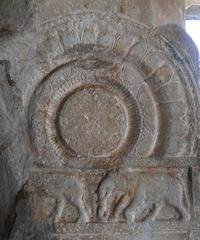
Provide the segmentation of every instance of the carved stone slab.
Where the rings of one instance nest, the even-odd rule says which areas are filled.
[[[134,234],[135,229],[147,226],[156,231],[160,231],[173,229],[175,225],[187,225],[190,219],[191,209],[191,201],[189,191],[188,173],[187,169],[163,168],[131,169],[127,169],[106,171],[102,170],[90,171],[83,173],[76,171],[56,170],[37,171],[32,174],[32,176],[19,195],[19,202],[17,208],[18,226],[22,225],[28,230],[34,221],[35,225],[39,232],[44,228],[53,234],[58,233],[66,235],[75,234],[81,235],[101,233],[112,234]],[[14,236],[15,238],[19,229],[17,229]],[[32,232],[33,236],[37,233]],[[26,219],[25,223],[23,219]]]
[[[74,166],[95,167],[92,163],[87,162],[88,157],[101,158],[103,164],[105,158],[115,156],[132,157],[136,158],[134,162],[130,162],[131,166],[138,165],[140,161],[148,165],[147,161],[141,159],[149,157],[197,157],[198,123],[196,116],[198,102],[189,103],[189,99],[195,99],[195,90],[193,91],[195,80],[186,69],[179,53],[175,51],[168,41],[155,34],[144,25],[133,22],[127,18],[120,17],[121,26],[118,25],[118,16],[114,14],[86,13],[81,13],[64,18],[57,22],[51,21],[41,25],[38,32],[40,40],[38,44],[39,59],[46,74],[35,89],[29,107],[29,114],[30,136],[36,148],[42,159],[38,159],[41,164],[52,166],[66,164],[70,167]],[[77,160],[69,161],[69,156],[79,158],[87,158],[77,164]],[[112,127],[107,124],[112,121]],[[103,132],[98,132],[101,127]],[[99,159],[96,166],[100,163]]]
[[[200,205],[199,172],[199,136],[200,132],[199,121],[200,113],[197,81],[198,77],[197,72],[196,59],[189,62],[191,54],[187,49],[182,51],[175,40],[168,35],[174,28],[167,25],[168,33],[165,38],[161,30],[153,29],[122,14],[105,11],[85,11],[73,11],[66,15],[43,21],[35,21],[34,44],[30,43],[31,33],[22,37],[16,36],[14,47],[10,51],[15,55],[20,55],[14,65],[25,64],[19,69],[15,68],[23,92],[20,104],[21,114],[16,110],[17,114],[9,118],[16,123],[14,129],[20,129],[20,139],[17,131],[8,131],[10,139],[15,139],[12,152],[26,160],[26,165],[31,164],[29,177],[23,179],[23,185],[16,198],[16,214],[9,240],[72,240],[77,239],[112,240],[116,239],[133,240],[160,240],[175,239],[194,240],[198,239]],[[2,61],[0,65],[4,84],[2,89],[9,89],[8,85],[12,85],[11,68],[8,62]],[[7,98],[2,91],[3,101],[2,122],[6,123],[6,112],[12,115],[8,110],[17,104],[15,93],[9,92],[14,100],[4,103]],[[23,56],[18,53],[23,43],[22,38],[31,48],[24,45]],[[4,56],[13,42],[8,42],[2,54]],[[21,166],[21,171],[26,168],[21,159],[16,164]],[[185,36],[184,30],[178,30]],[[26,62],[26,54],[30,60]],[[3,156],[7,154],[9,159],[9,150]],[[18,122],[18,118],[23,120]]]

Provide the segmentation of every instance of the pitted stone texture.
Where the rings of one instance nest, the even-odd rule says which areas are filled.
[[[200,232],[198,231],[191,231],[191,232],[190,236],[191,240],[199,240],[200,238]]]
[[[0,37],[3,36],[9,36],[10,34],[14,34],[19,31],[23,31],[26,27],[31,27],[31,24],[34,11],[34,5],[32,0],[31,1],[27,0],[16,0],[14,1],[10,0],[6,1],[2,0],[0,2]]]
[[[1,193],[0,208],[2,239],[22,240],[61,239],[114,239],[137,240],[152,239],[157,240],[198,238],[199,220],[199,168],[199,120],[200,116],[199,109],[197,56],[192,42],[180,28],[171,25],[154,29],[147,27],[144,23],[151,25],[156,13],[161,25],[167,21],[158,1],[129,0],[125,2],[117,1],[92,1],[88,0],[68,1],[34,1],[35,8],[30,7],[32,2],[20,1],[22,13],[28,11],[19,21],[15,21],[17,14],[13,13],[12,17],[16,31],[11,34],[1,34],[0,45],[1,109],[0,134],[1,148],[0,174],[2,178],[0,189]],[[17,191],[16,212],[13,211],[15,198]],[[7,5],[13,1],[6,1]],[[155,11],[158,6],[160,12]]]
[[[66,144],[70,146],[73,151],[80,155],[92,157],[97,156],[104,156],[108,155],[120,145],[121,140],[125,137],[126,131],[126,115],[119,99],[103,89],[96,87],[90,87],[88,88],[84,88],[74,93],[64,102],[58,118],[59,125],[58,127],[61,135]]]

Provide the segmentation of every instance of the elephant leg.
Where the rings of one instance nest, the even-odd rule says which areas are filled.
[[[100,203],[99,201],[97,212],[97,216],[100,220],[104,221],[104,219],[106,216],[107,202],[107,201],[103,199]]]
[[[132,187],[131,187],[127,193],[127,194],[129,197],[129,202],[123,211],[123,215],[128,224],[132,224],[137,221],[136,220],[138,215],[138,211],[146,200],[146,188],[141,184],[139,180],[138,179]]]
[[[133,202],[126,208],[124,212],[124,216],[128,224],[133,224],[134,222],[139,223],[146,221],[149,217],[153,217],[156,210],[156,207],[154,203],[150,201],[144,200],[144,201],[138,204],[136,204]]]
[[[156,206],[155,203],[154,203],[150,201],[147,201],[145,202],[138,207],[135,218],[135,222],[138,223],[144,222],[149,219],[147,218],[151,218],[153,217],[156,210]]]
[[[126,219],[125,214],[125,210],[130,206],[133,201],[135,197],[138,185],[136,182],[127,192],[121,195],[115,207],[113,214],[115,220],[119,222],[120,221],[124,221]]]
[[[57,223],[61,220],[64,208],[65,208],[65,199],[63,195],[61,198],[57,199],[56,205],[56,209],[54,219],[54,223]]]
[[[76,200],[76,204],[75,204],[77,209],[79,213],[80,218],[79,219],[80,222],[86,223],[90,222],[91,216],[91,211],[90,209],[83,198],[83,196],[81,197]]]
[[[108,191],[104,198],[101,199],[101,198],[97,201],[99,202],[98,209],[98,213],[97,215],[100,220],[104,222],[108,222],[108,221],[111,216],[112,209],[113,199],[115,195],[113,192],[109,192],[108,194]]]

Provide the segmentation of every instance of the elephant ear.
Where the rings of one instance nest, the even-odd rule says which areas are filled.
[[[146,202],[142,204],[138,207],[138,208],[136,212],[135,218],[135,222],[138,223],[144,222],[145,221],[154,214],[156,207],[155,209],[155,204],[150,202]]]

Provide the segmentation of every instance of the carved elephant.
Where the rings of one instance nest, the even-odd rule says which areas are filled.
[[[164,221],[179,220],[185,216],[189,217],[190,202],[187,187],[185,180],[184,172],[180,171],[180,173],[166,170],[156,170],[149,173],[148,171],[132,170],[129,171],[112,171],[106,174],[105,176],[99,184],[97,191],[98,197],[98,203],[97,216],[101,221],[106,222],[110,221],[121,222],[126,221],[131,224],[136,222],[137,223],[145,221],[149,219]]]
[[[78,176],[63,176],[65,175],[57,176],[53,176],[46,175],[48,176],[43,178],[42,182],[38,181],[39,183],[39,187],[38,184],[36,189],[35,187],[34,194],[36,194],[37,188],[44,193],[44,197],[51,198],[55,199],[56,204],[53,216],[53,221],[55,224],[60,222],[62,218],[64,209],[65,209],[66,205],[70,203],[73,206],[77,209],[79,216],[79,222],[87,223],[90,221],[91,215],[91,211],[89,207],[86,202],[87,189],[84,181],[85,180]]]

